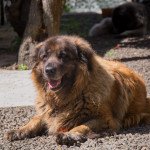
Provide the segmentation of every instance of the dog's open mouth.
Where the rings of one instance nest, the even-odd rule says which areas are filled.
[[[48,82],[48,88],[51,90],[56,90],[60,88],[62,83],[62,78],[57,80],[50,79]]]

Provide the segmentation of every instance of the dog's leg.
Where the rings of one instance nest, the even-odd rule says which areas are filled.
[[[122,124],[124,128],[129,127],[130,127],[140,124],[138,123],[146,124],[150,125],[150,98],[146,98],[146,102],[145,105],[144,103],[145,107],[142,112],[136,112],[132,113],[134,112],[128,114],[124,117],[123,122]]]
[[[24,126],[23,126],[18,129],[10,131],[5,135],[6,139],[10,140],[8,141],[18,140],[25,139],[23,138],[29,137],[33,137],[43,130],[45,127],[45,126],[42,120],[41,116],[34,116],[29,122],[29,123]]]
[[[100,35],[110,34],[113,28],[112,19],[109,17],[108,17],[104,19],[99,23],[95,24],[90,30],[89,32],[89,36],[91,37],[102,36]]]
[[[90,133],[94,133],[102,131],[107,128],[109,128],[109,126],[106,122],[105,120],[101,119],[95,119],[91,120],[87,122],[86,123],[76,127],[72,129],[68,132],[60,133],[57,135],[56,142],[61,145],[65,144],[70,146],[76,144],[81,143],[79,142],[84,142],[86,141],[88,136]]]
[[[128,37],[133,36],[141,36],[145,35],[147,31],[146,32],[146,27],[143,27],[138,29],[132,30],[128,30],[121,33],[115,36],[115,37],[119,38],[120,36],[120,38],[122,37],[126,37],[130,36]]]
[[[99,131],[100,127],[101,129],[106,127],[106,125],[103,121],[103,120],[98,119],[94,119],[92,120],[91,120],[87,122],[86,123],[76,127],[72,129],[68,132],[60,133],[57,135],[56,142],[61,145],[66,144],[64,145],[68,145],[70,146],[78,143],[79,142],[85,142],[87,138],[86,139],[86,135],[90,132],[97,131]]]
[[[140,123],[148,124],[149,126],[150,122],[150,114],[146,113],[143,113],[139,114],[133,114],[129,115],[123,119],[123,124],[122,122],[123,128],[125,128],[132,127],[138,125]]]

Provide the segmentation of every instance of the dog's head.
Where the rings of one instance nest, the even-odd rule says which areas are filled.
[[[46,90],[58,91],[58,90],[73,86],[77,76],[77,73],[90,72],[92,69],[92,65],[91,60],[94,53],[94,52],[89,44],[84,40],[78,37],[66,36],[56,36],[50,38],[43,42],[37,45],[37,46],[34,52],[33,59],[35,63],[33,70],[38,77],[39,82],[41,82],[46,86]]]
[[[144,18],[146,15],[146,13],[144,9],[144,6],[140,4],[136,3],[132,3],[128,2],[130,3],[126,3],[119,6],[114,9],[112,16],[112,20],[115,30],[119,33],[129,30],[132,30],[137,29],[143,26],[144,24]]]

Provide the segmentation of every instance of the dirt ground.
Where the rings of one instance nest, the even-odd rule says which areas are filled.
[[[107,135],[101,138],[95,139],[93,140],[89,139],[79,147],[73,146],[69,148],[65,146],[60,146],[55,143],[55,137],[49,136],[45,136],[37,137],[30,139],[26,139],[22,141],[8,142],[3,137],[5,132],[9,130],[17,127],[28,121],[29,119],[35,112],[33,107],[17,107],[13,108],[0,108],[0,130],[1,128],[0,135],[0,149],[5,150],[15,150],[19,149],[24,150],[34,149],[39,150],[46,150],[51,149],[62,150],[68,149],[77,150],[79,149],[84,150],[120,150],[118,149],[125,150],[150,150],[150,126],[144,125],[120,131],[118,134],[111,136]],[[114,59],[120,61],[137,72],[144,78],[147,88],[148,95],[150,98],[150,36],[148,35],[144,37],[127,38],[123,39],[116,39],[112,36],[108,36],[95,38],[90,38],[86,36],[85,37],[92,45],[95,50],[99,54],[107,59]],[[3,59],[4,55],[0,55],[0,65],[1,63],[1,59]],[[14,62],[9,64],[12,65]]]

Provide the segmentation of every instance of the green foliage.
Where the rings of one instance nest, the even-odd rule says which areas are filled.
[[[69,13],[71,10],[71,8],[66,4],[65,3],[63,10],[65,13]]]
[[[19,66],[18,64],[18,70],[28,70],[28,66],[24,64],[20,64]]]
[[[74,32],[79,29],[80,24],[74,19],[68,19],[67,23],[62,24],[61,29],[62,32],[70,34],[68,33],[70,33]]]
[[[107,53],[106,51],[105,57],[106,57],[110,58],[115,56],[115,53],[113,49],[109,50]]]
[[[83,23],[81,23],[77,20],[73,18],[71,20],[71,18],[66,21],[68,22],[64,22],[62,25],[61,23],[61,34],[66,34],[75,35],[79,35],[84,37],[88,34],[84,32],[84,28],[83,31],[81,28],[82,24]],[[80,31],[82,30],[82,32]]]

